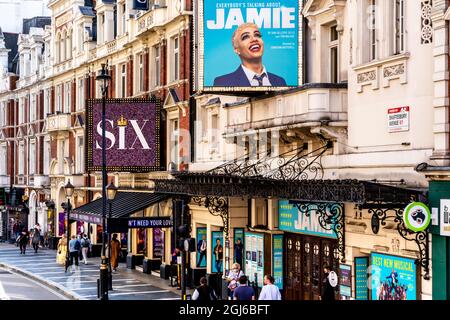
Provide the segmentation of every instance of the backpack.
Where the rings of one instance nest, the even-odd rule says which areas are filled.
[[[81,248],[80,242],[77,240],[76,241],[74,247],[76,250],[80,250]]]
[[[81,243],[82,247],[85,248],[89,248],[90,245],[89,241],[90,243],[89,239],[83,239]]]

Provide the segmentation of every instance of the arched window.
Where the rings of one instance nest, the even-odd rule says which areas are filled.
[[[72,30],[71,30],[67,32],[66,45],[66,57],[67,59],[71,59],[72,57]]]
[[[61,39],[61,35],[62,34],[58,33],[56,38],[55,49],[55,63],[57,63],[61,62],[60,47]]]
[[[61,62],[65,61],[66,59],[66,44],[66,38],[67,36],[65,31],[64,31],[61,38],[60,45],[60,52]]]

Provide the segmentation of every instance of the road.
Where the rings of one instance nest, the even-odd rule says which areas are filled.
[[[67,298],[51,289],[50,289],[39,283],[25,277],[2,268],[0,268],[0,300],[67,300]]]

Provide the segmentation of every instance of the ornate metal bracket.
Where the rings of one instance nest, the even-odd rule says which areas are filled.
[[[229,241],[229,219],[228,202],[227,198],[223,197],[209,196],[204,197],[192,197],[191,200],[194,204],[206,207],[210,213],[214,216],[220,216],[222,220],[225,236],[225,241]]]
[[[312,212],[315,212],[320,225],[323,229],[328,230],[332,230],[337,237],[338,243],[338,249],[341,263],[345,263],[345,208],[343,203],[312,203],[296,202],[292,202],[294,206],[298,208],[301,213],[308,217],[310,216]]]
[[[391,220],[397,224],[397,230],[402,238],[408,241],[414,241],[419,249],[419,253],[420,257],[416,260],[416,264],[423,268],[425,272],[424,277],[425,281],[430,279],[429,270],[429,264],[430,260],[429,253],[429,229],[421,232],[415,232],[408,230],[403,220],[403,208],[389,208],[387,209],[383,208],[381,203],[379,208],[371,208],[368,210],[369,214],[372,214],[372,220],[374,221],[378,220],[382,226],[385,226],[387,221]]]

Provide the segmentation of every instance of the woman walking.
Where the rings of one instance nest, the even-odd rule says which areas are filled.
[[[32,245],[35,252],[36,253],[37,253],[39,246],[41,236],[40,233],[40,227],[37,223],[33,230],[32,241]]]
[[[65,234],[63,234],[61,239],[59,241],[57,247],[57,252],[56,261],[58,264],[65,265],[66,258],[67,252],[67,239]]]
[[[25,254],[27,245],[29,240],[29,232],[24,228],[22,231],[21,235],[19,236],[18,241],[20,249],[20,254]]]

